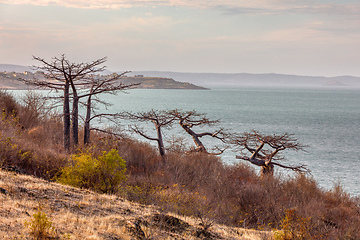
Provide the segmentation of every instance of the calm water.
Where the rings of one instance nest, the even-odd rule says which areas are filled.
[[[360,90],[338,89],[228,89],[204,91],[190,90],[147,90],[137,89],[129,91],[129,94],[121,94],[108,98],[114,105],[108,110],[113,112],[120,111],[147,111],[151,109],[170,109],[179,108],[185,110],[196,110],[203,113],[207,113],[210,118],[221,120],[223,126],[237,132],[249,131],[255,129],[265,133],[294,133],[296,138],[302,143],[309,146],[305,152],[290,152],[286,154],[290,163],[306,164],[312,171],[314,177],[323,188],[330,189],[336,181],[340,181],[343,185],[345,190],[360,196],[360,174],[356,164],[360,162]],[[222,157],[225,162],[231,163],[235,161],[235,152],[227,151]]]
[[[196,110],[202,113],[206,113],[210,119],[220,119],[223,126],[236,132],[242,132],[254,129],[264,133],[293,133],[302,144],[308,145],[305,152],[289,152],[285,154],[289,160],[288,164],[306,164],[312,172],[313,176],[323,188],[330,189],[334,183],[340,181],[345,190],[355,195],[360,195],[360,174],[356,164],[360,162],[360,90],[344,89],[271,89],[248,88],[244,89],[223,89],[206,91],[192,90],[153,90],[137,89],[129,91],[127,95],[121,93],[116,96],[105,95],[104,98],[115,105],[107,109],[109,112],[132,111],[148,111],[152,109],[170,109],[179,108],[185,110]],[[222,155],[223,162],[231,163],[236,162],[235,153],[229,150]],[[167,137],[179,131],[173,130],[173,132],[163,132]]]

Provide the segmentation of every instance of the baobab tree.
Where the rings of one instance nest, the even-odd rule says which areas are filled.
[[[90,86],[89,91],[79,96],[79,98],[87,98],[85,105],[86,109],[86,114],[84,120],[84,144],[88,144],[90,141],[90,134],[91,130],[98,130],[100,129],[90,128],[90,121],[96,118],[105,118],[109,120],[117,119],[118,114],[106,113],[94,113],[92,116],[92,112],[94,112],[94,106],[93,102],[101,103],[106,106],[109,106],[109,103],[102,101],[97,97],[99,94],[106,93],[115,95],[119,92],[123,92],[130,89],[137,87],[141,83],[130,84],[126,85],[121,82],[121,77],[130,72],[124,72],[120,74],[113,74],[108,78],[102,79],[104,78],[95,78],[87,82]]]
[[[105,66],[100,66],[108,59],[104,57],[91,62],[74,63],[69,61],[64,54],[59,57],[54,57],[51,62],[38,57],[33,56],[33,59],[41,63],[41,66],[33,66],[33,68],[42,72],[43,78],[41,79],[34,79],[28,80],[22,79],[23,82],[43,88],[63,91],[63,95],[62,99],[63,103],[63,125],[64,147],[65,151],[70,151],[71,142],[70,139],[70,133],[72,129],[72,143],[73,147],[76,147],[78,143],[78,110],[79,100],[78,89],[91,87],[91,83],[95,75],[105,70]],[[72,111],[70,114],[70,99],[72,96]]]
[[[82,66],[71,63],[66,59],[65,55],[63,55],[59,58],[55,56],[52,61],[47,61],[39,57],[33,56],[33,59],[41,63],[41,66],[33,66],[33,68],[42,72],[43,79],[35,79],[29,80],[21,79],[29,84],[34,85],[41,88],[63,91],[63,129],[64,147],[66,151],[70,151],[70,126],[71,122],[70,115],[70,86],[73,85],[75,86],[75,81],[85,72],[78,68]],[[74,126],[73,129],[77,129]],[[75,140],[78,138],[76,136]]]
[[[297,139],[293,137],[294,136],[287,133],[279,135],[268,135],[262,134],[254,130],[250,132],[246,132],[242,134],[233,134],[229,142],[235,145],[236,149],[240,151],[240,155],[237,155],[236,158],[248,161],[253,164],[261,167],[261,175],[273,175],[274,170],[274,166],[292,170],[298,172],[310,172],[305,165],[299,165],[293,166],[281,164],[277,161],[285,160],[285,158],[282,154],[282,151],[287,150],[296,150],[294,151],[304,150],[305,146],[299,143]]]
[[[78,144],[78,137],[79,133],[78,128],[79,117],[78,113],[79,107],[79,101],[80,97],[77,90],[78,89],[76,85],[81,85],[83,87],[87,87],[88,83],[87,82],[92,80],[95,74],[99,73],[105,70],[105,66],[98,67],[102,64],[106,62],[107,58],[103,56],[103,58],[93,61],[89,63],[72,63],[65,59],[64,63],[65,62],[67,66],[67,73],[70,77],[69,76],[70,81],[70,85],[72,89],[72,106],[73,104],[72,113],[72,125],[73,145],[75,148]],[[81,83],[76,84],[76,81]]]
[[[207,136],[217,139],[224,143],[225,141],[225,136],[224,129],[220,128],[214,131],[195,132],[194,127],[205,127],[216,126],[219,124],[219,120],[211,120],[204,114],[196,112],[195,110],[182,112],[182,111],[178,109],[173,109],[175,110],[168,111],[168,115],[172,118],[176,119],[181,127],[191,136],[196,146],[197,147],[186,153],[197,152],[201,152],[216,155],[223,153],[226,148],[221,149],[217,146],[215,147],[219,152],[208,152],[200,138]]]
[[[157,142],[158,146],[159,154],[165,162],[165,150],[162,133],[162,128],[170,128],[174,120],[174,117],[169,117],[166,111],[151,110],[147,112],[141,112],[135,113],[127,112],[119,113],[123,119],[128,119],[133,121],[146,122],[153,122],[157,135],[157,137],[151,137],[147,134],[143,128],[140,128],[137,124],[131,127],[134,132],[149,140]]]

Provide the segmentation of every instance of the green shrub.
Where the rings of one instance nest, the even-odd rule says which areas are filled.
[[[119,155],[117,149],[113,149],[108,152],[103,151],[101,156],[95,158],[89,153],[82,153],[72,156],[70,164],[60,170],[60,175],[56,179],[58,182],[76,187],[92,189],[104,193],[111,193],[115,191],[120,183],[126,179],[126,163]]]
[[[33,214],[33,218],[29,221],[31,222],[25,221],[24,225],[30,229],[30,233],[34,238],[35,239],[48,239],[51,234],[52,231],[53,233],[55,229],[51,220],[47,217],[46,213],[42,211],[42,207],[40,206],[39,205],[37,212]]]

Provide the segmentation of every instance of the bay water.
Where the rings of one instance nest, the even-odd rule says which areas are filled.
[[[308,146],[305,151],[293,152],[289,151],[284,153],[288,160],[286,164],[292,165],[301,164],[306,164],[321,187],[329,189],[336,183],[340,182],[346,191],[355,195],[360,195],[360,172],[357,166],[360,162],[360,89],[299,89],[245,88],[243,89],[217,89],[205,91],[199,90],[159,90],[137,89],[131,90],[126,94],[119,94],[115,96],[107,96],[106,99],[114,105],[109,108],[109,112],[133,111],[131,112],[146,111],[153,109],[164,110],[178,108],[184,110],[195,110],[201,113],[206,113],[210,119],[220,119],[220,126],[235,132],[240,133],[254,129],[263,133],[272,134],[291,133],[303,144]],[[240,160],[235,159],[236,153],[228,149],[221,157],[225,163],[231,164]],[[210,145],[215,144],[216,139],[208,138],[205,142]],[[180,136],[185,134],[175,130],[171,130]],[[170,132],[163,133],[168,137],[174,135]],[[154,130],[148,134],[155,134]]]

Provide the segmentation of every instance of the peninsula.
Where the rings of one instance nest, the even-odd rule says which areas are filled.
[[[186,82],[182,82],[176,81],[172,78],[158,77],[146,77],[142,75],[136,75],[131,77],[125,76],[120,79],[125,84],[127,85],[139,83],[141,84],[136,88],[145,89],[181,89],[204,90],[208,89],[200,86],[199,86]],[[0,88],[16,90],[24,90],[29,88],[29,86],[18,79],[30,79],[37,78],[42,79],[41,73],[37,72],[34,73],[29,71],[17,72],[10,72],[4,71],[0,73]],[[102,75],[101,77],[106,77],[110,75]]]

